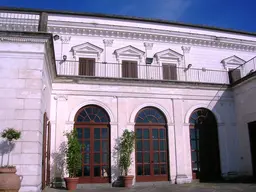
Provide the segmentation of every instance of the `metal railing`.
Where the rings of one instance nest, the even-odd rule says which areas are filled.
[[[92,75],[83,75],[79,74],[79,62],[75,61],[56,61],[56,67],[58,75],[67,76],[84,76],[95,77],[118,78],[140,79],[149,80],[156,80],[179,81],[195,82],[208,83],[229,84],[228,73],[227,71],[214,70],[204,69],[205,68],[200,69],[190,68],[191,69],[179,68],[181,67],[176,68],[176,75],[174,75],[174,78],[170,76],[169,78],[164,75],[162,66],[154,65],[147,65],[145,64],[137,65],[137,78],[123,77],[122,70],[122,63],[112,63],[96,62],[94,65],[93,70],[90,74]]]
[[[0,30],[11,31],[22,31],[37,32],[38,30],[40,18],[40,14],[39,13],[27,12],[10,11],[4,10],[0,10]]]
[[[248,61],[242,65],[241,65],[236,68],[232,70],[230,70],[229,75],[230,83],[233,83],[246,76],[256,71],[256,57],[254,57]]]

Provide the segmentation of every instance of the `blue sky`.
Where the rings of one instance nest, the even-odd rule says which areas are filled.
[[[135,16],[150,18],[155,18],[174,21],[220,27],[252,32],[256,32],[256,0],[0,0],[0,6],[47,9],[62,10],[84,12],[90,12],[122,15]]]

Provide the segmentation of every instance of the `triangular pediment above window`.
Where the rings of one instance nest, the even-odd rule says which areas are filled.
[[[114,53],[116,55],[118,62],[119,60],[119,58],[123,56],[124,57],[139,57],[137,58],[142,59],[145,53],[145,52],[141,50],[130,45],[129,46],[123,47],[115,50]]]
[[[241,65],[245,63],[246,61],[235,55],[231,56],[227,58],[222,60],[221,62],[223,65],[225,69],[230,65],[233,66],[232,68],[235,66],[233,65],[237,65],[235,67]]]
[[[155,53],[154,57],[156,57],[157,61],[164,60],[168,60],[172,61],[175,60],[179,62],[180,62],[183,56],[183,55],[171,49],[168,49],[161,51],[157,53]]]
[[[245,63],[245,60],[241,59],[241,58],[235,55],[232,56],[222,60],[221,63],[231,64],[240,65]]]
[[[89,55],[94,54],[98,56],[96,57],[100,57],[100,55],[103,51],[103,49],[99,47],[88,42],[78,45],[75,46],[71,48],[72,53],[73,51],[73,56],[75,57],[77,53],[82,54],[91,54]]]

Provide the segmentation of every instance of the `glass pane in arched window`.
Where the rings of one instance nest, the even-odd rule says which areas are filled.
[[[77,114],[76,122],[92,122],[101,123],[105,123],[109,122],[109,117],[105,110],[100,107],[96,106],[86,106],[80,110],[78,116]]]
[[[138,123],[166,123],[166,121],[164,115],[163,116],[162,112],[155,108],[147,107],[149,108],[145,108],[141,110],[140,110],[136,117],[135,122]]]

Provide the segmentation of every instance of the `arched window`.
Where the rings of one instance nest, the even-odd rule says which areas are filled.
[[[193,179],[199,179],[202,181],[214,181],[215,179],[219,179],[220,175],[220,163],[219,152],[218,137],[217,122],[215,117],[213,113],[209,110],[205,108],[199,108],[194,110],[190,117],[189,121],[190,125],[190,135],[191,153],[192,165]]]
[[[135,119],[136,147],[135,151],[136,151],[136,182],[153,181],[168,181],[168,155],[167,138],[166,119],[164,115],[161,111],[156,108],[152,107],[147,107],[140,110],[137,115]]]
[[[110,124],[109,126],[110,119],[106,111],[102,108],[98,106],[94,105],[89,105],[80,109],[77,113],[75,117],[75,128],[78,133],[78,138],[80,142],[84,145],[83,152],[82,150],[83,163],[79,172],[79,183],[105,183],[110,181]]]
[[[75,121],[79,123],[94,123],[92,122],[99,123],[108,123],[110,120],[108,115],[104,109],[98,106],[90,105],[79,110],[76,116],[76,120]]]
[[[135,122],[138,123],[166,123],[166,121],[164,115],[163,116],[162,112],[155,108],[151,107],[146,107],[139,111],[139,112],[136,117]]]

